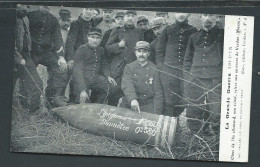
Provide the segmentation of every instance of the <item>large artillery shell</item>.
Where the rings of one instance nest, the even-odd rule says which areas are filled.
[[[177,123],[177,118],[166,116],[153,114],[144,112],[139,113],[131,110],[130,109],[120,108],[112,106],[100,104],[79,104],[77,105],[72,105],[53,109],[53,112],[72,125],[80,129],[86,130],[87,132],[98,135],[102,135],[114,138],[118,140],[124,140],[131,141],[136,143],[157,146],[164,148],[171,147],[173,143],[175,135]]]

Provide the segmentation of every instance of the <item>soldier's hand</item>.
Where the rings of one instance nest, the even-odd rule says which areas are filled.
[[[74,62],[75,61],[71,60],[69,61],[68,62],[68,68],[71,69],[73,68]]]
[[[131,101],[131,106],[132,110],[137,111],[140,113],[140,109],[138,101],[135,99]]]
[[[125,40],[123,39],[119,42],[119,47],[122,48],[120,47],[125,47]]]
[[[60,56],[58,62],[59,67],[61,71],[63,71],[67,69],[67,65],[66,61],[63,56]]]
[[[80,96],[80,104],[83,103],[85,103],[88,98],[89,101],[89,97],[86,91],[81,91]]]
[[[22,59],[20,63],[21,65],[25,65],[26,63],[25,59]]]
[[[113,86],[117,86],[117,82],[115,81],[116,80],[111,77],[108,77],[109,84],[110,82]]]

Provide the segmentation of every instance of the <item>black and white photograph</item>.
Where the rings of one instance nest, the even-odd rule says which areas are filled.
[[[168,12],[159,9],[153,11],[129,9],[71,7],[38,5],[28,5],[18,4],[16,10],[16,17],[13,82],[12,117],[10,151],[17,152],[63,154],[141,158],[190,160],[247,162],[248,150],[250,104],[243,103],[250,100],[251,94],[251,84],[254,17],[248,16],[237,16],[216,14]]]

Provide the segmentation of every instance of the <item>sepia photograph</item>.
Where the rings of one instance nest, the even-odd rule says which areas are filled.
[[[250,100],[250,93],[242,90],[250,89],[252,64],[253,34],[253,17],[198,13],[182,13],[161,11],[132,10],[105,8],[94,8],[35,5],[28,5],[18,4],[16,11],[16,17],[13,82],[12,117],[10,151],[15,152],[44,153],[143,158],[212,161],[248,161],[243,157],[248,157],[249,117],[250,105],[242,102]],[[231,135],[230,142],[226,139]],[[241,152],[245,153],[242,157]]]

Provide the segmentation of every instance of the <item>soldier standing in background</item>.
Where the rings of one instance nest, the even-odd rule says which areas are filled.
[[[158,11],[156,11],[156,13],[155,18],[160,17],[162,17],[163,18],[166,25],[171,25],[168,21],[169,17],[168,12]]]
[[[53,107],[57,107],[67,105],[67,103],[63,100],[65,99],[62,95],[62,89],[66,86],[67,74],[67,64],[64,57],[64,51],[62,37],[59,23],[58,19],[51,14],[47,6],[41,6],[39,10],[36,10],[29,13],[28,16],[30,24],[30,30],[32,38],[32,48],[31,55],[34,61],[35,65],[41,64],[47,67],[49,77],[47,83],[46,92],[46,96],[49,102]]]
[[[163,93],[158,71],[155,66],[152,62],[148,61],[148,59],[150,52],[150,47],[148,42],[144,41],[140,41],[136,43],[135,52],[137,60],[131,63],[127,64],[124,70],[121,87],[125,95],[120,106],[120,107],[124,107],[131,108],[136,111],[142,111],[151,113],[156,114],[162,114],[163,108]]]
[[[84,8],[81,15],[77,18],[79,19],[71,23],[71,25],[70,30],[68,34],[67,39],[65,46],[66,50],[66,59],[71,70],[72,67],[73,69],[74,61],[74,56],[77,49],[82,45],[87,43],[88,41],[88,37],[87,37],[89,29],[92,27],[96,27],[102,20],[103,18],[101,17],[93,18],[94,9],[88,8]],[[70,82],[70,92],[69,96],[70,102],[74,102],[75,100],[75,98],[73,86],[73,82]]]
[[[153,40],[150,44],[150,56],[148,58],[149,60],[155,64],[156,64],[155,58],[156,52],[156,47],[159,39],[162,33],[162,32],[166,26],[165,23],[164,19],[162,17],[158,17],[153,19],[151,24],[151,28],[154,32],[155,36],[156,34],[156,39]]]
[[[28,110],[30,112],[34,112],[39,109],[41,92],[42,90],[42,82],[37,72],[37,68],[30,55],[31,49],[31,35],[29,29],[29,21],[27,15],[26,6],[18,5],[16,10],[17,14],[16,23],[16,33],[15,48],[14,63],[15,61],[14,69],[14,73],[13,90],[15,87],[16,83],[19,77],[19,93],[22,95],[19,98],[24,109]]]
[[[100,12],[100,10],[98,9],[94,9],[93,14],[93,18],[97,18],[99,16]]]
[[[149,28],[149,20],[144,16],[139,16],[137,22],[137,27],[143,31],[144,33],[144,41],[149,42],[149,43],[153,41],[156,37],[152,29]]]
[[[108,53],[105,48],[107,42],[109,38],[112,31],[112,30],[117,31],[124,26],[124,12],[117,12],[115,18],[116,27],[105,32],[100,45],[101,46],[105,49],[105,54],[104,61],[106,62],[106,66],[100,68],[107,68],[109,69],[103,71],[107,71],[107,74],[104,75],[108,76],[111,76],[117,69],[118,62],[116,60],[118,59],[113,59],[113,57],[117,57]],[[108,99],[108,104],[110,105],[117,106],[119,98],[122,96],[121,91],[121,85],[120,85],[116,83],[116,85],[114,89],[113,88],[114,92],[110,92]],[[110,79],[110,83],[111,82],[114,80]],[[113,61],[114,60],[116,61]]]
[[[59,12],[59,20],[60,28],[62,36],[64,49],[64,50],[66,54],[66,49],[65,45],[67,38],[68,33],[70,28],[71,22],[71,12],[69,10],[65,9],[61,9]],[[71,78],[70,76],[72,75],[72,64],[70,63],[68,63],[68,73],[67,82],[66,86],[70,81],[70,77]],[[65,97],[65,93],[66,87],[64,87],[62,93]]]
[[[129,10],[125,12],[124,19],[124,26],[121,28],[117,29],[113,29],[106,45],[106,53],[112,55],[112,59],[113,69],[111,69],[110,77],[114,79],[116,81],[117,85],[121,85],[122,76],[125,65],[132,62],[136,59],[135,52],[135,46],[136,42],[137,42],[144,39],[143,32],[134,25],[136,17],[136,11],[132,10]],[[119,100],[120,96],[124,94],[122,92],[119,88],[118,90],[115,94],[119,97],[117,101]]]
[[[115,23],[113,18],[114,16],[114,11],[111,9],[103,9],[103,21],[97,25],[97,28],[101,29],[103,34],[102,35],[107,31],[114,28],[115,27]]]
[[[185,85],[185,94],[191,105],[187,107],[186,115],[188,119],[187,120],[188,125],[191,131],[195,134],[201,128],[204,122],[205,124],[203,131],[205,133],[213,133],[219,135],[220,110],[221,90],[223,55],[223,51],[224,31],[215,24],[217,19],[217,15],[207,14],[202,14],[201,17],[202,25],[202,29],[197,32],[190,37],[184,59],[183,69],[188,71],[183,74],[185,74],[185,78],[188,82]],[[206,99],[206,105],[205,102],[205,97]],[[206,120],[208,120],[207,124]]]
[[[162,33],[158,41],[156,49],[156,62],[158,66],[162,71],[160,75],[164,92],[164,102],[165,108],[164,115],[172,116],[177,117],[184,111],[184,107],[174,107],[177,105],[183,105],[184,100],[183,99],[184,95],[183,94],[183,69],[182,71],[183,60],[185,53],[186,48],[190,35],[198,31],[196,28],[188,24],[188,18],[190,14],[182,13],[176,13],[176,23],[172,25],[166,27]]]

